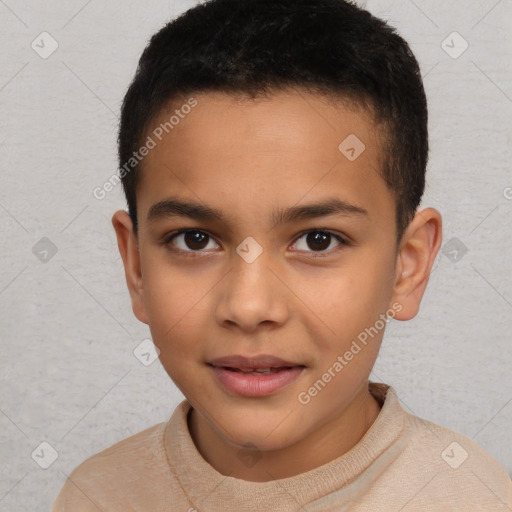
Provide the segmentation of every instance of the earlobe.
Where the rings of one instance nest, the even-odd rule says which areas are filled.
[[[125,276],[131,299],[133,312],[138,319],[142,322],[148,324],[148,320],[144,305],[143,283],[141,269],[140,259],[137,236],[134,232],[132,222],[127,212],[119,210],[112,216],[112,223],[116,233],[119,251],[124,264]]]
[[[399,320],[408,320],[416,316],[429,279],[432,267],[441,244],[442,236],[442,219],[440,213],[431,207],[416,213],[404,234],[397,257],[396,272],[392,303],[398,302],[403,306],[398,314],[394,317]]]

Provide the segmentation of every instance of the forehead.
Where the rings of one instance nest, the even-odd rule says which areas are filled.
[[[391,193],[380,175],[382,155],[379,133],[369,112],[361,108],[353,108],[338,100],[295,90],[291,90],[256,99],[238,98],[222,93],[210,92],[193,95],[196,105],[193,109],[179,107],[190,102],[190,98],[172,102],[172,106],[162,109],[146,134],[154,140],[155,146],[144,159],[137,197],[140,214],[147,214],[152,205],[168,196],[183,196],[219,209],[228,205],[235,210],[258,213],[267,206],[286,206],[334,195],[342,200],[368,210],[371,217],[387,216],[394,219],[394,205]],[[168,122],[174,114],[173,123]]]

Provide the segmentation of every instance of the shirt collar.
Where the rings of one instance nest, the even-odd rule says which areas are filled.
[[[222,475],[211,466],[199,453],[190,434],[187,423],[187,417],[192,405],[186,400],[180,403],[167,423],[164,434],[164,443],[169,462],[184,491],[193,505],[202,512],[218,512],[220,506],[236,510],[240,512],[257,510],[297,510],[301,507],[336,491],[347,487],[349,483],[360,477],[363,484],[370,487],[372,483],[399,454],[403,443],[397,443],[405,427],[406,412],[400,406],[394,389],[388,385],[377,383],[369,383],[369,390],[382,407],[376,420],[360,441],[348,452],[326,464],[296,476],[267,482],[253,482]],[[380,461],[378,471],[366,471],[386,451],[390,452],[383,467]]]

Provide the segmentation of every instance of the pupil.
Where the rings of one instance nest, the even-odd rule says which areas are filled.
[[[308,244],[313,245],[312,249],[320,249],[318,250],[326,249],[329,245],[328,237],[330,237],[330,234],[326,234],[318,232],[308,234],[307,239]],[[320,242],[320,246],[316,245],[314,244],[319,244]]]
[[[207,235],[198,231],[185,232],[185,242],[190,249],[201,249],[205,246],[204,242],[207,236]]]

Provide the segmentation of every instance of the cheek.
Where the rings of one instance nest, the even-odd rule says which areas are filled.
[[[144,303],[150,322],[159,331],[166,332],[187,315],[187,311],[192,307],[197,290],[198,281],[186,271],[169,262],[162,251],[149,249],[140,262],[143,270],[144,294]]]
[[[179,358],[194,344],[182,342],[185,332],[191,338],[194,327],[193,319],[195,307],[201,297],[191,286],[190,278],[186,278],[175,269],[164,263],[160,263],[155,259],[144,267],[144,305],[148,318],[150,328],[154,343],[161,350],[161,359],[167,357],[170,350]]]
[[[159,357],[161,363],[168,375],[182,392],[190,387],[198,379],[191,379],[191,376],[197,376],[197,364],[200,348],[205,340],[204,329],[194,316],[196,304],[199,299],[192,297],[170,280],[158,279],[153,280],[148,279],[148,287],[151,291],[151,295],[148,300],[148,310],[149,325],[153,341],[160,352]],[[201,389],[200,383],[196,383]]]
[[[380,314],[386,311],[392,294],[392,281],[390,280],[389,263],[377,258],[370,252],[366,258],[364,254],[360,254],[351,263],[334,271],[331,278],[325,280],[322,287],[312,285],[308,294],[317,305],[322,317],[339,338],[349,342],[367,327],[373,325]]]

